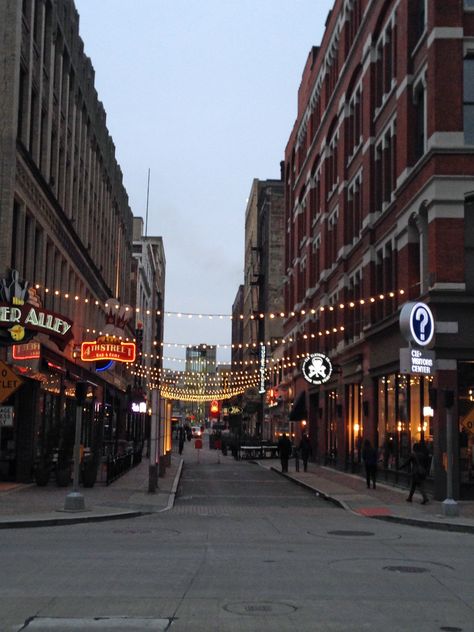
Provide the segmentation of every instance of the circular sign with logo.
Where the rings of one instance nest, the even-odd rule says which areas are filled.
[[[405,339],[420,346],[427,346],[432,340],[434,333],[434,317],[429,307],[425,303],[419,302],[407,302],[402,308],[400,315],[400,328]]]
[[[302,368],[303,377],[309,382],[314,385],[322,384],[328,381],[332,374],[332,364],[328,356],[321,353],[313,353],[304,360]]]

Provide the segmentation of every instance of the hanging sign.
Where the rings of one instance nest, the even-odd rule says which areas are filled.
[[[433,315],[429,307],[425,303],[419,302],[408,302],[403,305],[400,314],[400,329],[402,334],[408,342],[412,342],[421,347],[427,346],[433,338],[435,326]]]
[[[259,393],[263,395],[266,391],[265,386],[265,376],[266,354],[266,349],[265,345],[261,344],[260,343],[259,360],[259,370],[260,380]]]
[[[35,288],[28,282],[20,280],[18,271],[12,269],[7,277],[0,280],[0,343],[7,345],[18,343],[25,343],[38,333],[44,333],[53,340],[62,351],[73,337],[72,328],[73,323],[70,319],[51,311],[42,308],[41,302]]]
[[[314,385],[319,385],[325,383],[330,379],[333,370],[331,361],[330,361],[329,357],[321,353],[313,353],[304,360],[302,367],[303,376],[305,380]]]
[[[94,341],[90,342],[83,342],[81,345],[81,361],[92,362],[103,360],[113,360],[119,362],[134,362],[136,357],[136,347],[135,343],[131,343],[116,341],[111,342],[105,341]]]
[[[7,364],[0,360],[0,403],[1,403],[10,397],[21,385],[23,381]]]
[[[411,348],[402,348],[400,351],[400,373],[403,374],[424,375],[429,376],[435,374],[435,352],[430,350]]]

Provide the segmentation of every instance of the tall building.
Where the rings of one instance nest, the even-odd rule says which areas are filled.
[[[284,251],[284,186],[282,180],[262,180],[255,179],[252,184],[245,215],[245,253],[244,268],[242,342],[244,367],[250,372],[258,371],[267,365],[269,358],[281,339],[283,329],[281,317],[273,317],[283,310]],[[266,436],[264,421],[266,378],[262,377],[259,387],[248,391],[244,397],[244,407],[247,411],[249,429],[251,433]]]
[[[1,301],[6,310],[13,304],[25,304],[15,313],[29,316],[14,334],[19,343],[28,339],[35,326],[33,342],[12,347],[5,320],[1,322],[2,342],[1,357],[22,380],[20,388],[2,403],[12,412],[1,431],[0,476],[28,482],[38,458],[58,459],[70,438],[76,410],[75,389],[78,382],[89,383],[84,409],[83,445],[97,452],[104,443],[108,451],[117,452],[126,437],[126,423],[128,372],[120,362],[103,371],[103,363],[81,361],[80,344],[114,327],[125,338],[133,338],[131,281],[132,216],[113,142],[106,127],[106,114],[94,87],[94,71],[79,34],[79,18],[72,0],[5,0],[0,3],[0,53],[1,62],[0,119],[0,276],[4,276]],[[115,299],[114,307],[106,301]]]
[[[133,217],[133,235],[132,292],[135,297],[136,313],[134,325],[137,344],[137,360],[134,367],[134,381],[131,390],[131,413],[129,422],[136,432],[138,426],[141,435],[145,434],[144,430],[145,415],[151,410],[152,396],[152,389],[157,389],[161,381],[163,346],[163,326],[166,262],[162,236],[148,236],[143,234],[144,225],[142,217]],[[162,442],[160,456],[171,450],[170,421],[167,417],[164,404],[158,396],[159,421],[161,426],[160,438]],[[150,419],[146,418],[148,426]],[[145,432],[149,433],[149,426]]]
[[[244,291],[244,286],[240,284],[232,308],[232,321],[231,340],[232,344],[231,353],[231,361],[232,371],[242,371],[243,363],[243,319],[244,303],[243,299]]]
[[[191,421],[203,425],[209,414],[209,402],[204,400],[200,400],[200,396],[204,397],[206,393],[212,390],[216,380],[217,372],[216,347],[212,345],[201,344],[186,348],[186,360],[185,365],[186,377],[184,377],[184,381],[191,385],[193,391],[197,396],[195,401],[188,402],[185,406],[186,415]]]
[[[438,499],[446,497],[446,424],[448,418],[443,390],[454,391],[454,415],[455,495],[474,497],[473,435],[468,427],[474,411],[472,392],[474,347],[472,327],[474,277],[472,263],[474,167],[474,59],[471,42],[474,31],[471,2],[411,0],[335,0],[321,44],[310,51],[299,88],[297,118],[285,151],[286,244],[285,337],[288,341],[285,353],[294,361],[286,367],[283,382],[294,398],[292,416],[297,427],[308,419],[314,451],[321,462],[354,471],[359,468],[361,440],[367,438],[380,449],[382,478],[401,483],[406,477],[397,470],[415,443],[425,441],[433,457],[429,481]],[[407,372],[400,360],[400,349],[409,347],[400,330],[400,310],[407,301],[426,303],[435,315],[435,333],[431,348],[436,354],[435,371]],[[306,353],[321,352],[330,358],[334,370],[329,380],[317,386],[303,379],[301,364]]]

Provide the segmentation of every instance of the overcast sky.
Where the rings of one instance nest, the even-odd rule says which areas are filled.
[[[163,236],[167,264],[165,306],[168,311],[229,314],[239,285],[243,283],[244,225],[246,202],[253,179],[278,178],[284,150],[296,117],[297,92],[306,58],[312,46],[321,43],[325,20],[334,0],[74,0],[80,16],[80,32],[96,73],[95,84],[106,111],[108,128],[115,143],[117,159],[121,167],[133,214],[145,218],[147,175],[151,169],[148,234]],[[165,342],[184,343],[230,344],[231,321],[165,318]],[[184,350],[165,347],[164,356],[184,357]],[[218,360],[229,360],[229,350],[220,350]],[[164,365],[178,369],[184,366],[167,360]]]

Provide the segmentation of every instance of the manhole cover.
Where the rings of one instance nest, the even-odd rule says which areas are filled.
[[[236,603],[226,604],[223,609],[234,614],[253,616],[276,616],[290,614],[296,611],[296,607],[288,604],[275,602],[238,602]]]
[[[376,534],[375,533],[367,531],[345,530],[334,530],[326,532],[330,535],[345,536],[373,536]]]
[[[386,566],[382,569],[394,572],[407,573],[424,573],[429,572],[428,569],[422,567],[410,566]]]

